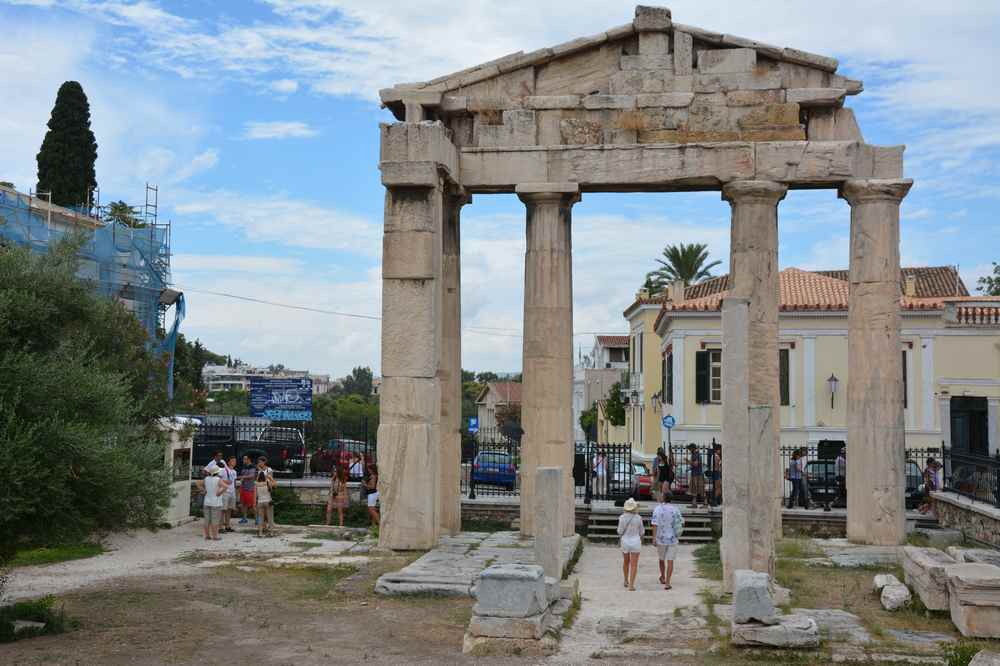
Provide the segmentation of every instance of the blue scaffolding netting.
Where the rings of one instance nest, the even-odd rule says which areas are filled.
[[[66,237],[78,235],[84,240],[79,251],[79,277],[91,283],[97,292],[120,302],[135,315],[147,333],[150,348],[169,355],[168,363],[172,369],[177,330],[184,315],[183,295],[170,289],[170,225],[159,223],[157,217],[156,189],[148,186],[145,206],[127,209],[124,215],[121,208],[94,206],[77,209],[53,205],[36,196],[0,186],[0,241],[28,247],[35,252],[46,253],[50,245]],[[164,319],[169,305],[175,305],[174,321],[164,336]],[[172,381],[167,389],[172,395]]]

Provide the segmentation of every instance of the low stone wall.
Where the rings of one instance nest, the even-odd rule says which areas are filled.
[[[973,540],[1000,549],[1000,509],[981,502],[976,502],[951,492],[933,492],[932,496],[934,511],[941,526],[960,530],[967,539]]]
[[[498,522],[510,526],[519,519],[520,507],[517,502],[485,502],[480,500],[472,501],[464,500],[462,504],[462,521],[481,521]],[[586,534],[586,530],[589,523],[589,508],[577,505],[576,510],[576,533],[581,534]]]

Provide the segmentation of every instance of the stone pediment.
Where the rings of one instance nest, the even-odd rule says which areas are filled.
[[[496,148],[522,146],[674,144],[679,143],[797,141],[864,141],[852,112],[843,106],[846,97],[863,91],[862,83],[836,74],[836,59],[675,23],[668,8],[638,6],[633,22],[595,35],[528,53],[521,52],[426,82],[402,84],[380,91],[382,103],[402,121],[441,120],[451,131],[453,143],[460,148]]]

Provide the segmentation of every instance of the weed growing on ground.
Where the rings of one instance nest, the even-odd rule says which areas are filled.
[[[47,596],[37,599],[18,602],[0,608],[0,642],[9,642],[38,635],[63,633],[76,627],[78,622],[67,617],[62,607],[55,609],[55,597]],[[14,622],[18,620],[41,622],[46,624],[44,628],[22,630],[14,634]]]
[[[964,641],[960,641],[955,643],[944,646],[942,652],[948,666],[968,666],[976,654],[981,650],[995,648],[995,646],[985,642]]]
[[[582,605],[582,596],[578,589],[573,596],[572,602],[563,619],[563,629],[567,630],[571,628],[577,616]]]
[[[562,579],[566,579],[571,575],[583,552],[583,540],[581,539],[577,544],[577,546],[564,566],[562,573]]]
[[[102,554],[105,550],[101,544],[97,543],[84,542],[49,546],[18,551],[8,564],[14,567],[47,564],[91,557]]]
[[[778,541],[776,548],[776,555],[778,558],[799,559],[804,559],[816,557],[822,557],[823,553],[810,538],[785,538]]]
[[[719,543],[716,541],[699,546],[694,552],[696,563],[697,572],[700,577],[710,580],[721,581],[723,578],[723,573]]]
[[[307,584],[299,594],[304,597],[314,599],[322,599],[334,592],[338,583],[345,578],[357,572],[357,568],[349,565],[337,565],[335,566],[316,566],[292,567],[284,569],[287,574],[302,578]]]

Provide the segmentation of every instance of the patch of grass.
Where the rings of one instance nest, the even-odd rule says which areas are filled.
[[[357,572],[357,568],[350,565],[337,565],[335,566],[310,566],[286,568],[284,572],[301,579],[306,582],[305,587],[299,592],[300,596],[311,599],[324,599],[335,591],[337,585],[345,578]]]
[[[926,535],[916,532],[912,532],[908,534],[907,533],[905,541],[907,545],[922,547],[930,547],[930,540]]]
[[[699,546],[694,552],[697,572],[698,576],[709,580],[720,581],[723,579],[723,571],[721,559],[720,544],[716,541]]]
[[[100,543],[78,543],[57,545],[21,550],[16,553],[9,563],[12,567],[40,565],[87,558],[102,554],[105,550]]]
[[[583,552],[583,541],[581,538],[573,552],[563,568],[562,575],[562,579],[566,579],[571,575]]]
[[[582,596],[578,589],[574,594],[571,605],[563,619],[563,629],[567,630],[571,628],[577,616],[582,605]]]
[[[816,557],[822,557],[823,553],[810,538],[783,538],[776,544],[776,555],[778,558],[801,559],[806,559]]]
[[[55,609],[55,597],[47,596],[37,599],[19,602],[0,608],[0,643],[13,641],[40,635],[64,633],[77,627],[77,622],[66,616],[62,607]],[[13,623],[18,620],[41,622],[45,623],[45,628],[23,630],[15,634]]]
[[[470,518],[462,520],[462,531],[481,532],[491,533],[510,530],[510,522],[493,519],[476,519]]]
[[[968,666],[976,654],[980,651],[986,649],[995,649],[996,645],[985,642],[975,641],[963,641],[965,640],[943,646],[942,653],[946,661],[947,666]]]

